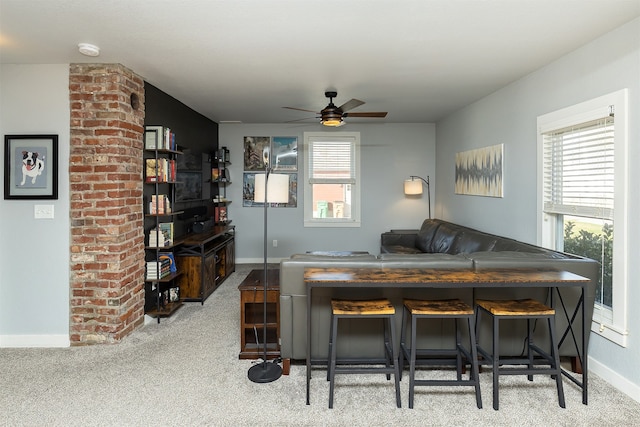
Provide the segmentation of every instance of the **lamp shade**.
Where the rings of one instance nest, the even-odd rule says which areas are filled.
[[[422,188],[422,181],[420,180],[408,179],[404,181],[404,193],[407,195],[418,195],[423,193]]]
[[[288,203],[289,199],[289,176],[286,174],[268,174],[267,193],[268,203]],[[254,197],[254,202],[263,203],[265,202],[265,180],[266,174],[255,174]]]

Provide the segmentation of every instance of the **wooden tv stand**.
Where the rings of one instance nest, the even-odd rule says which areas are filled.
[[[186,235],[175,253],[177,267],[183,273],[179,280],[180,292],[180,298],[184,301],[197,301],[203,303],[230,274],[235,271],[235,226],[216,226],[209,231]]]

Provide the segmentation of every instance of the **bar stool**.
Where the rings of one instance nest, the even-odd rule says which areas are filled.
[[[473,386],[475,390],[477,408],[482,408],[479,379],[478,356],[476,350],[476,342],[473,321],[474,312],[473,308],[459,299],[439,300],[419,300],[405,299],[403,305],[403,317],[401,335],[399,363],[400,375],[402,375],[404,360],[409,361],[410,373],[409,396],[409,409],[413,408],[415,386]],[[450,319],[454,321],[455,329],[455,349],[432,349],[418,348],[416,339],[417,331],[417,320],[426,318],[437,319]],[[423,379],[415,380],[416,365],[433,365],[456,364],[457,380],[433,379],[429,380]],[[462,345],[458,321],[466,318],[470,337],[469,350]],[[472,366],[467,380],[462,379],[463,356]],[[411,334],[409,346],[406,341],[406,333],[407,315],[411,319]]]
[[[565,409],[565,403],[558,346],[555,334],[555,310],[535,300],[529,299],[521,300],[476,300],[476,328],[478,328],[481,313],[487,313],[492,319],[493,348],[491,355],[478,344],[477,349],[481,355],[493,368],[493,406],[494,410],[499,410],[499,375],[527,375],[528,381],[533,381],[533,375],[541,374],[550,375],[555,378],[558,396],[559,406]],[[527,319],[527,353],[526,357],[501,358],[499,354],[499,321],[506,319]],[[535,319],[547,319],[550,337],[550,351],[547,352],[533,342],[533,324]],[[517,368],[511,367],[501,368],[500,365],[526,365],[526,368]],[[548,365],[548,368],[536,368],[535,365]],[[535,358],[534,353],[542,357]],[[478,333],[476,330],[476,338],[479,339]]]
[[[395,314],[395,309],[388,299],[366,300],[331,300],[331,309],[332,307],[329,346],[329,360],[327,374],[327,378],[330,382],[329,408],[333,408],[335,373],[353,373],[357,374],[364,373],[384,373],[389,381],[390,373],[394,375],[397,408],[401,407],[397,358],[397,353],[394,348],[394,330],[393,321]],[[345,360],[337,360],[336,349],[338,320],[348,318],[383,319],[384,327],[384,346],[385,356],[384,360],[378,359],[366,359],[351,363]],[[361,366],[365,365],[380,365],[384,363],[385,367],[377,366]]]

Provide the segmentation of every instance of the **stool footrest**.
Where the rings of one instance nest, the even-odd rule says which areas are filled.
[[[414,379],[414,385],[417,386],[475,386],[477,381],[473,380],[434,380]]]
[[[339,367],[335,367],[335,373],[348,374],[374,374],[372,373],[379,374],[381,373],[386,374],[394,374],[396,369],[392,367],[390,368],[382,368],[362,367],[358,368],[354,367],[353,368]]]

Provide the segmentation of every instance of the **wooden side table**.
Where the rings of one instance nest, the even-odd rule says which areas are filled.
[[[241,323],[240,327],[241,341],[240,359],[259,359],[264,353],[263,330],[264,314],[264,270],[258,269],[251,271],[239,286],[241,303],[240,309],[241,315]],[[267,359],[274,359],[280,357],[280,340],[279,329],[280,323],[279,288],[279,269],[268,269],[267,308]]]

